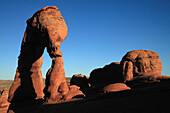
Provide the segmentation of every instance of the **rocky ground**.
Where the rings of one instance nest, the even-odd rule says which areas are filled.
[[[152,112],[157,113],[169,113],[170,111],[170,95],[170,80],[165,79],[167,80],[162,80],[158,82],[146,83],[138,82],[133,86],[134,88],[130,90],[106,93],[100,93],[96,95],[90,95],[84,98],[80,98],[68,100],[64,102],[51,104],[43,104],[43,101],[40,100],[36,102],[31,101],[27,101],[14,104],[10,106],[11,108],[15,107],[14,111],[17,113],[69,113],[92,113],[99,112],[99,113],[103,112],[126,113],[148,113]],[[1,113],[5,113],[8,111],[2,107],[1,107],[0,110]]]
[[[170,84],[170,80],[166,81],[163,81],[159,83],[155,83],[147,84],[148,86],[144,88],[143,89],[141,85],[141,88],[132,90],[108,93],[104,94],[99,94],[95,96],[85,98],[85,99],[69,102],[57,104],[42,105],[33,112],[36,113],[56,113],[54,112],[61,113],[108,113],[112,112],[117,113],[169,113],[170,111]]]

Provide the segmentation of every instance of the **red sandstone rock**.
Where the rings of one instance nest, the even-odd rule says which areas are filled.
[[[60,57],[56,57],[55,60],[53,60],[51,69],[49,70],[53,70],[49,73],[49,76],[47,73],[46,78],[46,86],[45,90],[46,100],[49,102],[58,100],[57,101],[61,100],[59,98],[59,100],[57,99],[61,92],[62,93],[64,94],[67,93],[69,89],[68,88],[67,84],[66,83],[65,75],[64,66],[64,60]]]
[[[154,75],[161,76],[162,64],[158,54],[156,52],[147,50],[134,50],[129,52],[122,58],[121,63],[121,64],[123,68],[123,75],[125,79],[125,81],[129,81],[130,80],[134,77],[139,76],[152,76]]]
[[[128,81],[132,79],[133,77],[133,63],[130,61],[125,61],[124,65],[123,66],[123,71],[124,79]]]
[[[69,87],[69,91],[75,91],[80,90],[80,87],[76,85],[70,85]]]
[[[70,85],[76,85],[80,87],[81,89],[84,88],[88,88],[89,87],[88,80],[85,75],[80,74],[76,74],[74,75],[73,75],[70,81]]]
[[[63,94],[62,98],[65,100],[69,100],[73,98],[79,96],[77,97],[81,96],[79,97],[85,97],[85,95],[81,90],[80,92],[80,87],[76,85],[69,85],[71,86],[67,86],[69,87],[69,91],[68,91],[64,94]]]
[[[69,88],[66,82],[62,83],[61,83],[58,89],[58,92],[62,93],[63,95],[67,93],[69,90]],[[64,80],[63,79],[63,81],[64,81]]]
[[[123,82],[123,77],[121,73],[121,69],[120,62],[114,62],[110,64],[103,67],[104,68],[100,68],[93,70],[90,74],[90,76],[89,81],[92,87],[95,86],[103,84],[112,83]]]
[[[77,96],[85,97],[85,96],[82,91],[78,90],[71,91],[71,90],[66,94],[65,94],[63,98],[64,100],[68,100],[73,98]]]
[[[60,48],[60,44],[63,42],[67,35],[67,26],[60,12],[57,7],[53,6],[47,6],[37,11],[32,17],[27,20],[27,26],[22,43],[21,47],[21,51],[19,57],[18,63],[18,67],[16,73],[14,82],[11,87],[9,93],[9,101],[11,102],[34,99],[43,99],[44,97],[43,89],[44,89],[42,76],[41,75],[42,57],[45,47],[47,47],[47,50],[50,56],[53,60],[53,62],[52,66],[48,72],[47,75],[48,76],[46,80],[46,98],[54,100],[58,94],[58,93],[62,92],[67,92],[68,86],[64,86],[65,89],[58,89],[60,86],[66,82],[65,77],[63,59],[61,58],[62,54]]]
[[[7,109],[10,103],[8,101],[8,89],[6,88],[4,88],[1,93],[0,102],[0,109],[2,110],[3,109]]]
[[[115,84],[110,84],[104,87],[103,90],[104,93],[113,92],[121,91],[125,90],[129,90],[132,89],[125,84],[123,83],[113,83]]]

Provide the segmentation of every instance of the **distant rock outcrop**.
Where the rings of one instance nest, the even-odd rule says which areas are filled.
[[[120,62],[114,62],[110,64],[105,66],[102,68],[98,68],[93,70],[90,74],[89,83],[90,81],[91,86],[95,86],[103,84],[106,84],[123,82],[123,77],[121,71],[121,67]]]
[[[153,76],[157,77],[161,76],[162,64],[158,54],[156,52],[148,50],[134,50],[129,52],[122,58],[121,63],[122,69],[123,67],[122,72],[124,77],[124,81],[128,81],[133,79],[134,77],[143,76]]]

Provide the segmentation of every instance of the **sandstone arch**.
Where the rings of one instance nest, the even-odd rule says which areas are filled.
[[[23,40],[21,45],[21,49],[20,54],[18,60],[18,65],[16,73],[14,82],[11,87],[9,92],[9,96],[8,100],[11,102],[19,101],[29,99],[43,99],[44,97],[44,92],[47,101],[56,101],[56,98],[61,92],[58,91],[61,84],[65,84],[66,82],[65,77],[64,66],[64,62],[62,58],[62,54],[60,48],[60,44],[64,41],[67,36],[67,30],[68,32],[67,26],[58,8],[54,6],[47,6],[37,11],[32,17],[27,20],[27,25]],[[47,74],[46,79],[46,87],[43,94],[44,85],[43,87],[43,80],[41,75],[42,57],[45,47],[47,47],[47,50],[52,60],[52,65]],[[68,86],[67,85],[64,87],[66,92],[68,90]]]

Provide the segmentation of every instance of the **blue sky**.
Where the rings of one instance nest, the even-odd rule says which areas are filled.
[[[26,20],[34,14],[37,10],[46,6],[57,6],[61,12],[65,20],[69,30],[68,32],[68,36],[64,42],[62,43],[61,48],[63,54],[63,58],[65,62],[65,68],[66,76],[69,77],[77,73],[81,73],[88,76],[93,69],[101,67],[112,62],[119,62],[123,56],[129,51],[139,49],[153,50],[159,54],[163,65],[162,75],[170,75],[170,5],[170,0],[7,0],[0,0],[1,7],[0,8],[0,49],[1,53],[0,58],[0,79],[14,79],[15,71],[17,67],[17,58],[19,55],[21,42],[26,28]],[[51,65],[51,60],[45,49],[42,72],[44,78],[46,73]]]

